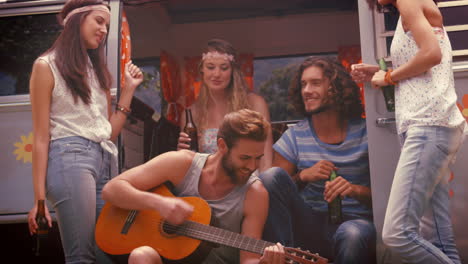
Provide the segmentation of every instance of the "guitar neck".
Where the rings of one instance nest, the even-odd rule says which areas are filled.
[[[274,245],[274,243],[269,242],[253,238],[233,232],[219,228],[202,224],[196,222],[190,221],[186,221],[185,223],[179,226],[174,226],[166,222],[164,224],[164,229],[174,230],[178,234],[184,236],[190,237],[196,239],[231,247],[250,252],[259,254],[263,254],[264,249],[269,246]]]

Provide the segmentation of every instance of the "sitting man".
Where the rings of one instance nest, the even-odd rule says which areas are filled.
[[[258,169],[259,163],[263,155],[265,142],[270,126],[260,113],[250,110],[244,109],[226,115],[217,134],[217,142],[218,150],[213,154],[204,154],[183,150],[161,154],[144,164],[126,171],[106,184],[103,190],[103,199],[114,205],[125,209],[142,210],[156,210],[169,224],[180,225],[193,213],[193,207],[188,203],[177,197],[167,197],[145,191],[167,182],[173,185],[173,194],[180,197],[187,196],[197,196],[206,200],[210,206],[213,214],[218,219],[218,227],[260,240],[268,211],[268,193],[254,172]],[[265,248],[263,256],[224,246],[214,247],[203,263],[280,263],[284,263],[284,248],[279,244]],[[129,258],[129,263],[163,263],[163,259],[155,249],[144,245],[132,251]]]
[[[330,58],[320,57],[309,57],[301,65],[290,86],[290,95],[297,110],[306,118],[288,129],[274,145],[274,167],[259,175],[269,194],[270,200],[269,215],[266,222],[263,236],[265,240],[279,242],[284,245],[310,249],[337,263],[375,263],[375,246],[376,234],[372,219],[370,180],[368,158],[368,146],[365,120],[361,118],[363,110],[359,95],[359,88],[342,66]],[[342,221],[334,223],[328,220],[328,204],[338,196],[342,198]],[[339,176],[330,182],[329,176],[333,170]]]

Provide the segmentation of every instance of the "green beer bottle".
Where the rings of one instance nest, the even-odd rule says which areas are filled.
[[[341,197],[337,196],[333,201],[328,204],[328,215],[329,223],[334,224],[338,224],[342,222],[342,210]],[[332,171],[329,178],[330,181],[333,181],[337,176],[335,171]]]
[[[382,87],[382,93],[383,93],[386,106],[388,112],[394,112],[395,110],[395,104],[394,87],[393,85],[390,85]],[[384,71],[387,71],[387,66],[384,58],[380,58],[378,62],[379,64],[380,69]]]

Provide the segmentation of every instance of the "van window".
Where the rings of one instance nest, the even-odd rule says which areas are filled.
[[[57,24],[56,14],[42,14],[38,15],[27,15],[4,17],[0,17],[0,31],[2,35],[0,39],[0,96],[27,94],[29,93],[29,82],[32,65],[35,59],[52,45],[61,30],[61,26]]]
[[[150,57],[152,58],[134,59],[133,61],[142,71],[144,76],[144,80],[136,89],[134,95],[136,97],[149,106],[154,110],[153,119],[158,121],[164,108],[165,101],[162,98],[160,74],[160,61],[158,57]]]
[[[464,15],[468,12],[468,3],[465,1],[439,1],[438,5],[444,18],[444,25],[451,42],[453,50],[453,61],[468,61],[468,17]],[[376,27],[376,31],[381,33],[376,34],[377,52],[377,57],[388,57],[390,53],[390,45],[392,41],[394,32],[395,31],[399,16],[398,12],[394,13],[386,12],[382,14],[375,12]]]
[[[289,99],[289,85],[296,72],[299,65],[308,57],[313,54],[307,54],[309,55],[304,55],[281,57],[270,57],[254,58],[254,72],[253,76],[254,82],[255,92],[262,96],[268,104],[270,113],[271,121],[290,121],[303,119],[303,116],[297,114],[294,109],[292,104]],[[321,54],[315,56],[331,56],[336,57],[336,54]]]

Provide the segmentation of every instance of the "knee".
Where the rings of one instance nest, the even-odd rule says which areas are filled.
[[[375,227],[373,223],[367,220],[361,219],[347,221],[340,225],[335,235],[335,239],[336,239],[338,243],[344,243],[347,247],[350,245],[356,245],[356,246],[360,245],[366,248],[376,243],[376,232]]]
[[[393,248],[399,247],[397,246],[404,244],[403,234],[404,232],[403,230],[399,231],[395,228],[384,225],[384,227],[382,231],[382,239],[383,243],[388,247]]]
[[[157,251],[152,248],[148,246],[143,246],[133,250],[130,254],[128,262],[130,264],[162,264],[162,261]]]
[[[284,185],[286,180],[289,180],[290,177],[288,173],[283,169],[279,167],[272,167],[263,172],[259,176],[263,184],[267,190],[271,190],[275,188],[277,186]]]
[[[385,219],[382,232],[382,240],[384,244],[388,247],[393,248],[403,247],[407,245],[409,243],[409,239],[408,235],[411,236],[411,228],[406,227],[402,224],[396,224],[389,220],[390,219]]]

